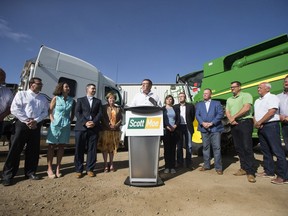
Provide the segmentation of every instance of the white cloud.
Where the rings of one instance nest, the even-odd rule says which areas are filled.
[[[13,30],[8,26],[8,22],[6,20],[0,19],[0,37],[4,38],[8,38],[13,40],[17,42],[21,41],[25,41],[25,40],[30,38],[30,36],[26,34],[19,32],[13,32]]]

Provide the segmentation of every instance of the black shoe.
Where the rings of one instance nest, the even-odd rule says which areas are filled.
[[[12,185],[12,183],[11,179],[4,179],[3,178],[2,183],[4,186],[8,186]]]
[[[27,176],[26,174],[25,178],[27,179],[36,180],[40,180],[40,177],[38,175],[34,174],[31,174]]]
[[[186,166],[186,167],[188,170],[193,171],[194,169],[193,165],[191,164],[187,165]]]

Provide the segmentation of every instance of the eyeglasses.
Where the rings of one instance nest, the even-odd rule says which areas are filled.
[[[236,86],[231,86],[230,89],[233,89],[239,87],[238,85]]]

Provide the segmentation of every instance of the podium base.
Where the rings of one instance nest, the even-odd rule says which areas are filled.
[[[130,177],[128,176],[124,182],[125,185],[133,186],[138,187],[155,187],[164,185],[164,183],[159,176],[157,179],[157,182],[130,182]]]

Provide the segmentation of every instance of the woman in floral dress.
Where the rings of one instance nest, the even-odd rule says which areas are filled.
[[[122,111],[119,107],[115,105],[115,95],[112,93],[107,93],[106,98],[108,103],[107,104],[103,106],[102,112],[103,112],[101,123],[102,123],[102,131],[101,131],[98,143],[98,147],[97,148],[102,151],[104,162],[104,172],[115,171],[113,164],[114,154],[117,150],[120,140],[120,128],[122,120]],[[108,156],[109,154],[109,158],[110,164],[108,164],[107,159],[108,161]]]

